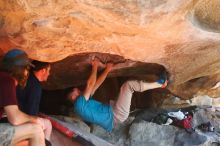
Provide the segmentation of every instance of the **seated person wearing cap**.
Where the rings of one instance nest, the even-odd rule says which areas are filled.
[[[27,54],[23,51],[18,49],[12,49],[4,55],[0,65],[0,123],[0,145],[6,146],[10,145],[14,145],[24,140],[28,140],[30,146],[45,146],[45,136],[44,132],[45,128],[45,119],[40,118],[35,116],[31,116],[26,114],[19,110],[17,103],[16,94],[16,85],[25,86],[28,77],[29,71],[29,67],[31,64],[29,61]],[[4,114],[7,116],[8,122],[3,121]]]
[[[130,112],[130,108],[132,96],[135,91],[137,92],[141,92],[152,89],[159,88],[165,88],[167,85],[167,79],[163,79],[163,82],[161,79],[156,82],[154,82],[150,83],[142,80],[130,80],[124,83],[121,87],[119,95],[115,105],[111,106],[111,105],[104,104],[92,98],[95,92],[103,82],[106,78],[108,74],[111,70],[113,66],[113,64],[109,63],[107,64],[105,69],[101,75],[97,78],[97,71],[98,67],[100,67],[105,66],[98,60],[96,59],[91,62],[92,68],[92,70],[89,78],[86,85],[85,89],[81,92],[78,88],[74,88],[68,96],[68,100],[69,99],[73,102],[74,106],[74,111],[84,120],[91,123],[96,124],[104,128],[106,131],[111,132],[115,124],[124,122],[128,117]]]

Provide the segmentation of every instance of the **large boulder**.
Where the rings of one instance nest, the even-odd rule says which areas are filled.
[[[63,1],[59,0],[54,1],[44,0],[18,0],[10,1],[0,0],[0,54],[3,54],[12,47],[18,47],[26,51],[32,59],[51,62],[58,62],[53,65],[51,78],[45,88],[50,89],[61,89],[76,85],[83,84],[89,72],[89,68],[88,64],[91,56],[104,56],[100,59],[104,62],[109,61],[114,61],[121,64],[112,69],[114,73],[119,76],[123,76],[127,74],[135,74],[140,73],[135,71],[136,63],[139,62],[148,64],[151,63],[164,67],[171,73],[170,89],[177,94],[188,97],[199,91],[194,85],[193,79],[197,79],[201,77],[212,80],[211,84],[208,79],[205,88],[210,88],[219,81],[220,63],[220,10],[219,12],[220,1],[216,0],[138,0],[103,1],[101,0],[81,0],[77,1],[67,0]],[[82,79],[80,84],[75,78]],[[186,87],[192,89],[186,93]],[[80,57],[81,53],[88,57]],[[114,60],[116,55],[118,60]],[[127,67],[131,70],[126,71]],[[219,95],[219,92],[213,95]]]

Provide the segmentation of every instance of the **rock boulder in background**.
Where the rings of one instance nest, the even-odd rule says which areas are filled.
[[[134,63],[126,64],[128,59],[131,62],[151,63],[160,65],[166,68],[171,74],[171,80],[169,89],[173,92],[186,98],[196,93],[202,88],[209,89],[219,81],[220,63],[220,13],[219,8],[220,4],[220,0],[138,0],[103,1],[101,0],[80,0],[76,1],[68,0],[58,0],[54,1],[48,0],[0,0],[0,53],[1,55],[13,47],[18,47],[26,51],[32,59],[51,62],[59,62],[54,64],[53,68],[52,76],[45,88],[56,89],[62,89],[79,84],[73,76],[85,79],[88,73],[88,67],[89,57],[87,59],[77,60],[76,55],[83,53],[89,56],[93,51],[102,54],[107,54],[107,61],[115,61],[114,55],[119,56],[123,60],[120,69],[132,68],[131,73],[119,74],[121,76],[135,73]],[[208,79],[205,86],[192,82],[200,77]],[[121,71],[117,67],[112,71],[116,74]],[[213,96],[220,95],[218,90]],[[185,92],[189,87],[190,91]],[[55,82],[56,86],[52,86]],[[61,78],[64,81],[60,82]],[[83,80],[80,84],[84,83]]]

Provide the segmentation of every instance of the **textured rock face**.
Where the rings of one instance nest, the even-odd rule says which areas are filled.
[[[19,47],[26,51],[32,59],[53,62],[57,62],[52,67],[52,74],[47,85],[45,87],[49,89],[60,89],[70,87],[70,86],[83,84],[88,74],[89,68],[88,64],[91,54],[97,56],[93,52],[99,52],[98,56],[103,56],[102,61],[113,61],[122,63],[115,67],[111,75],[112,77],[132,75],[139,73],[141,71],[136,71],[136,62],[146,63],[146,67],[151,68],[147,66],[151,63],[164,67],[170,72],[171,76],[170,89],[177,94],[186,97],[190,96],[201,88],[210,88],[218,82],[220,69],[220,10],[219,12],[220,0],[136,0],[105,1],[99,0],[79,0],[75,1],[69,0],[58,0],[54,1],[46,0],[0,0],[0,53],[1,55],[9,49],[13,47]],[[211,80],[206,80],[206,86],[194,84],[193,79],[199,79],[201,76]],[[88,58],[77,58],[80,52],[88,55]],[[156,72],[142,71],[141,73],[151,74]],[[193,91],[184,92],[189,88]],[[215,92],[214,96],[220,93]],[[83,81],[78,83],[79,79]],[[193,90],[194,86],[198,87]]]

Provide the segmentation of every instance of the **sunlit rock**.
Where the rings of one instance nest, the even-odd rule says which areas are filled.
[[[89,72],[89,64],[90,57],[77,61],[79,68],[72,68],[72,64],[75,64],[75,55],[82,53],[89,55],[94,52],[109,54],[107,60],[114,61],[114,55],[120,56],[123,60],[129,60],[133,62],[151,63],[158,64],[166,68],[170,73],[171,77],[169,89],[173,92],[186,98],[200,91],[192,89],[194,87],[188,86],[192,91],[187,94],[183,92],[182,86],[189,85],[188,82],[201,77],[211,77],[220,72],[220,38],[219,27],[220,21],[219,8],[220,2],[217,0],[149,0],[132,0],[128,1],[124,0],[117,1],[87,0],[80,0],[76,1],[68,0],[63,1],[59,0],[54,1],[44,0],[18,0],[10,1],[0,0],[0,53],[1,55],[11,48],[18,47],[26,51],[32,59],[51,62],[58,62],[54,66],[51,78],[45,88],[56,89],[61,89],[78,84],[83,84],[84,82],[79,83],[75,81],[73,76],[80,74],[83,81]],[[127,61],[121,64],[122,69],[130,67],[134,73],[135,71],[133,64],[126,64]],[[66,70],[74,70],[75,74],[66,72]],[[117,67],[113,72],[117,75]],[[72,60],[67,61],[67,58],[72,58]],[[220,80],[214,80],[215,84]],[[82,68],[79,71],[74,69]],[[217,92],[214,96],[219,95]]]

